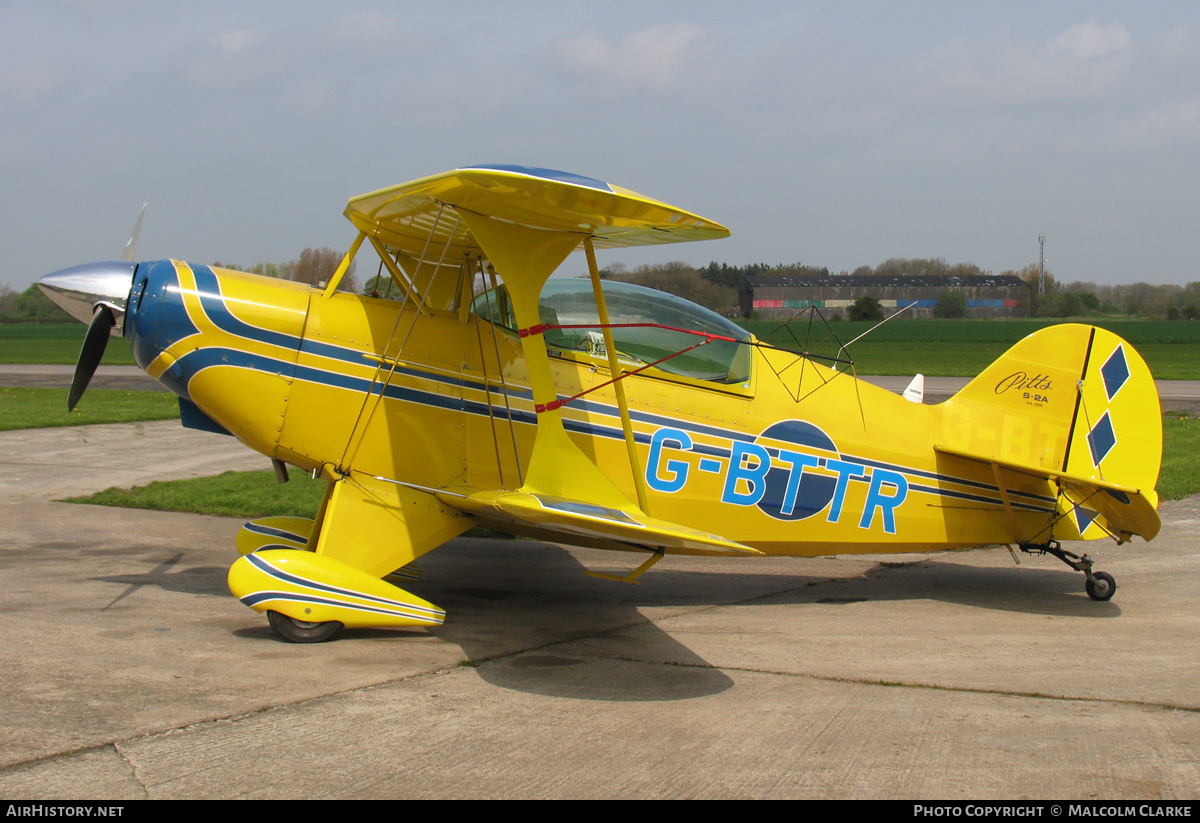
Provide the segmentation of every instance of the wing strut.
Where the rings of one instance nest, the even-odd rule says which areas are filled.
[[[422,312],[450,245],[448,242],[443,248],[425,290],[421,293],[406,333],[396,352],[391,354],[391,347],[395,342],[405,307],[415,293],[415,288],[407,292],[398,312],[386,345],[361,406],[339,464],[339,468],[348,468],[355,457],[376,410],[381,404],[386,387],[392,380],[400,358],[406,348]],[[359,237],[331,282],[331,287],[336,286],[336,282],[365,237],[361,231]],[[417,269],[425,262],[430,243],[444,210],[444,203],[438,212],[433,231],[428,235]],[[450,235],[452,237],[462,219],[460,214],[456,220]],[[416,284],[416,271],[411,282]],[[391,260],[385,256],[383,260]]]
[[[331,297],[335,293],[340,282],[348,270],[350,265],[357,253],[366,236],[365,232],[360,231],[350,248],[346,253],[326,286],[323,296],[327,298]]]
[[[587,236],[583,243],[585,250],[598,313],[604,340],[618,406],[628,455],[639,506],[643,512],[649,514],[649,510],[643,476],[637,451],[623,383],[620,379],[621,371],[613,338],[610,321],[599,275],[592,238]]]
[[[584,573],[595,578],[627,583],[636,585],[640,576],[662,559],[665,553],[662,549],[658,549],[651,554],[649,558],[632,571],[623,576],[589,570]]]
[[[499,348],[498,337],[494,330],[491,335],[498,371],[499,380],[503,395],[506,413],[519,485],[524,485],[524,475],[521,460],[520,451],[518,447],[512,409],[510,402],[509,388],[505,376]],[[485,267],[492,287],[490,291],[485,287],[485,299],[488,309],[489,317],[495,316],[491,304],[490,294],[499,294],[497,277],[494,268]]]
[[[534,444],[521,489],[561,498],[578,499],[585,496],[596,505],[620,510],[632,506],[631,501],[569,438],[563,424],[561,409],[556,404],[557,392],[541,329],[534,333],[522,335],[520,341],[525,358],[535,407],[538,413]],[[579,233],[538,230],[502,222],[462,209],[462,218],[487,257],[497,268],[508,287],[518,329],[527,329],[539,322],[538,299],[543,283],[558,266],[585,239]]]
[[[492,393],[491,388],[493,381],[488,372],[488,366],[483,347],[484,325],[478,314],[474,314],[476,329],[476,335],[480,356],[480,367],[487,387],[486,398],[490,425],[501,487],[507,489],[504,479],[503,462],[500,451],[496,416],[493,409]],[[509,397],[509,390],[505,376],[503,362],[499,349],[498,336],[493,328],[490,333],[492,339],[497,369],[498,380],[504,402],[505,415],[512,444],[513,458],[518,477],[518,488],[524,481],[520,455]],[[494,317],[490,295],[499,289],[494,270],[489,271],[483,260],[479,258],[478,263],[483,283],[483,293],[489,317]],[[489,291],[487,281],[490,272],[492,289]]]
[[[369,238],[381,260],[381,264],[387,266],[391,279],[389,289],[393,283],[399,285],[403,293],[403,305],[410,301],[414,287],[408,280],[381,242],[373,236]],[[422,310],[426,315],[430,314],[429,310],[422,305]]]
[[[1013,542],[1021,543],[1019,531],[1016,518],[1006,486],[1002,477],[1002,469],[1000,465],[994,461],[990,464],[1003,503],[1012,533]],[[1013,551],[1010,546],[1010,553]]]

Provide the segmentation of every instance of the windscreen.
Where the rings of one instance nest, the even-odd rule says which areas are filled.
[[[603,281],[603,290],[611,324],[652,324],[720,335],[743,341],[749,341],[749,333],[730,321],[705,308],[673,295],[640,286],[613,281]],[[590,280],[550,279],[542,290],[539,303],[540,321],[550,325],[580,325],[594,328],[550,329],[544,335],[548,347],[605,355],[598,315]],[[749,345],[719,340],[710,342],[658,364],[656,368],[671,374],[725,384],[744,382],[749,376]],[[652,363],[701,342],[703,338],[670,329],[640,326],[633,328],[612,328],[612,334],[619,358],[644,363]],[[506,290],[501,286],[475,297],[474,310],[478,316],[515,331],[516,325]]]

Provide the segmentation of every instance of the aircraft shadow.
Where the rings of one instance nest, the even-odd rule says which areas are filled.
[[[662,701],[692,699],[720,693],[734,686],[731,678],[660,629],[639,610],[639,606],[696,606],[742,599],[731,592],[721,595],[721,575],[696,574],[648,576],[637,586],[586,577],[584,566],[569,552],[557,546],[525,541],[457,540],[418,562],[425,576],[410,589],[447,610],[448,622],[431,633],[459,646],[484,681],[503,688],[546,696],[603,701]],[[621,659],[572,652],[571,643],[635,627],[638,631],[624,634]],[[757,587],[762,594],[779,588],[781,580],[771,584],[766,576]],[[628,568],[636,566],[642,556],[629,554]],[[671,666],[636,661],[670,660]]]
[[[226,584],[227,569],[209,566],[194,566],[176,569],[184,556],[184,552],[178,552],[145,573],[90,577],[90,581],[124,585],[125,589],[117,594],[102,610],[106,610],[144,587],[149,586],[172,592],[220,596],[231,596]]]
[[[448,610],[448,622],[433,633],[460,646],[485,680],[499,686],[541,694],[599,700],[674,700],[714,694],[732,686],[730,679],[658,627],[640,609],[689,608],[757,601],[763,608],[790,603],[931,600],[973,607],[1050,616],[1115,617],[1122,613],[1116,604],[1091,601],[1083,591],[1083,575],[1061,569],[995,568],[937,560],[878,564],[860,576],[838,579],[773,572],[722,571],[723,559],[711,559],[712,571],[653,570],[636,586],[586,577],[583,565],[569,552],[553,545],[529,542],[459,540],[420,560],[425,577],[411,589]],[[612,682],[610,670],[588,656],[570,652],[570,642],[635,627],[639,630],[622,633],[619,658],[631,660],[669,660],[678,665],[630,668],[622,682]],[[637,563],[630,555],[629,569]]]
[[[459,539],[418,560],[424,578],[405,587],[447,610],[449,620],[429,633],[460,647],[481,678],[503,688],[548,696],[605,701],[656,701],[690,699],[721,693],[734,685],[728,676],[654,624],[641,609],[671,610],[754,602],[761,608],[793,604],[848,604],[866,601],[932,600],[972,607],[1040,615],[1109,618],[1122,614],[1116,603],[1091,601],[1083,591],[1083,575],[1065,570],[1029,567],[994,568],[936,559],[879,563],[860,576],[839,578],[764,571],[729,570],[724,559],[707,560],[704,570],[653,569],[635,586],[587,577],[580,559],[559,546],[528,541]],[[124,586],[103,609],[108,609],[147,585],[178,593],[228,597],[224,567],[187,566],[180,551],[143,573],[93,577],[89,580]],[[570,648],[573,642],[621,632],[617,654],[609,641],[604,658]],[[380,629],[346,630],[345,638],[404,640],[406,632]],[[265,624],[233,632],[240,637],[265,641],[275,637]],[[632,569],[641,556],[610,555]]]
[[[995,568],[937,560],[877,564],[861,576],[833,579],[792,574],[720,572],[721,559],[713,559],[713,572],[670,570],[650,572],[637,587],[583,576],[583,565],[567,551],[547,544],[457,541],[422,560],[425,578],[412,589],[448,610],[448,622],[433,633],[460,646],[484,680],[500,687],[545,695],[607,701],[679,700],[714,694],[732,687],[731,679],[648,620],[639,609],[707,606],[757,601],[762,608],[786,604],[926,600],[1036,615],[1111,618],[1122,614],[1115,602],[1094,602],[1084,594],[1082,574],[1057,569]],[[629,665],[618,681],[612,678],[612,660],[571,652],[571,641],[610,634],[635,626],[639,630],[622,633],[619,660],[669,660],[676,665]]]
[[[925,599],[971,607],[1035,615],[1104,618],[1120,617],[1121,609],[1115,601],[1093,601],[1085,592],[1083,574],[1065,569],[1030,567],[1028,559],[1020,566],[997,568],[938,560],[922,560],[910,563],[884,562],[870,569],[856,588],[860,596],[872,600],[895,601]]]

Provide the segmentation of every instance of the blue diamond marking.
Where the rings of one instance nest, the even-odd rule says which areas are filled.
[[[1122,345],[1119,345],[1100,370],[1108,399],[1110,402],[1128,380],[1130,373]]]
[[[1105,413],[1088,434],[1087,438],[1094,466],[1098,467],[1116,444],[1117,441],[1109,412]]]
[[[1130,505],[1131,501],[1130,497],[1125,493],[1121,491],[1109,489],[1102,489],[1106,494],[1111,497],[1126,505]]]
[[[1077,505],[1074,510],[1074,516],[1079,534],[1082,535],[1091,524],[1097,516],[1097,512],[1089,510]]]

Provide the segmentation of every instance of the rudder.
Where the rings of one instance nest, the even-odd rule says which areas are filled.
[[[948,451],[1013,470],[1053,478],[1059,487],[1059,518],[1053,536],[1062,539],[1087,539],[1111,533],[1121,539],[1136,533],[1149,540],[1158,530],[1156,483],[1161,463],[1162,445],[1161,411],[1153,378],[1143,359],[1129,343],[1106,329],[1076,324],[1045,327],[1017,343],[943,405]]]

